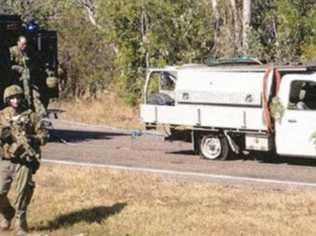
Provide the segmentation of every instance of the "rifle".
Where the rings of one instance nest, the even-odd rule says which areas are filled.
[[[31,98],[30,83],[30,71],[28,67],[27,68],[25,62],[24,68],[21,77],[23,87],[24,95],[25,98],[28,104],[28,106],[31,106],[32,104]]]
[[[19,159],[27,161],[27,162],[38,161],[40,160],[40,155],[34,148],[34,147],[30,144],[33,137],[34,139],[34,135],[28,135],[26,132],[29,127],[31,121],[30,118],[30,114],[32,113],[31,109],[26,111],[18,115],[13,117],[10,121],[11,134],[12,144],[10,148],[11,149],[11,153],[14,157],[18,157]]]
[[[27,135],[27,129],[34,128],[29,126],[31,123],[30,115],[32,112],[30,109],[18,115],[13,117],[10,121],[10,126],[2,128],[0,137],[3,144],[4,143],[3,147],[4,151],[4,157],[12,160],[12,162],[23,163],[31,168],[33,174],[35,174],[38,169],[40,165],[40,158],[41,158],[39,150],[36,148],[40,146],[39,142],[34,135]],[[50,122],[42,119],[39,123],[39,128],[43,129],[50,125]]]

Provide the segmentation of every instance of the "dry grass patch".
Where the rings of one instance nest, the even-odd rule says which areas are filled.
[[[67,101],[60,101],[50,104],[49,108],[59,109],[65,111],[61,113],[58,116],[62,119],[93,124],[105,124],[113,126],[119,128],[140,128],[141,126],[139,119],[139,113],[136,108],[132,108],[126,105],[116,94],[112,93],[108,93],[100,96],[100,98],[94,100],[78,99],[74,99]]]
[[[56,235],[182,235],[316,235],[316,196],[315,191],[307,190],[265,190],[248,187],[238,187],[209,183],[199,183],[191,181],[160,177],[155,175],[100,169],[51,165],[43,165],[36,176],[37,188],[30,209],[30,225],[34,233]]]

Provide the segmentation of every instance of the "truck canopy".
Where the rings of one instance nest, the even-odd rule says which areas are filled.
[[[248,106],[254,106],[261,107],[261,97],[263,86],[264,72],[221,72],[205,70],[198,71],[194,70],[180,70],[178,73],[176,88],[176,100],[178,103],[195,104],[210,104],[225,105]]]

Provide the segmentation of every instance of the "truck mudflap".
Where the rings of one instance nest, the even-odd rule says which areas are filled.
[[[231,149],[235,154],[239,154],[240,152],[240,148],[236,143],[230,136],[227,131],[224,131],[224,134],[227,139],[229,145]]]

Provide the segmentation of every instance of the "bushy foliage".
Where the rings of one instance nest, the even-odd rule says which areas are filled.
[[[202,57],[209,52],[212,45],[212,29],[211,25],[212,19],[211,8],[206,1],[183,0],[175,1],[168,0],[164,1],[155,0],[149,1],[125,0],[119,0],[115,1],[99,1],[100,16],[99,22],[106,31],[109,39],[118,48],[116,63],[121,72],[117,82],[121,91],[123,96],[126,97],[128,102],[134,103],[141,93],[144,75],[146,68],[151,67],[162,66],[168,64],[174,64],[189,63]]]
[[[251,40],[252,54],[267,61],[272,61],[280,63],[288,63],[299,62],[302,58],[311,59],[316,56],[314,53],[310,54],[315,46],[315,16],[316,2],[312,0],[255,0],[254,2],[252,31]]]
[[[237,56],[236,44],[235,23],[241,23],[242,11],[242,0],[236,0],[237,12],[232,12],[231,1],[218,0],[218,6],[219,18],[216,23],[216,29],[214,23],[214,14],[209,0],[106,0],[34,0],[22,1],[0,0],[1,5],[0,10],[11,13],[19,13],[26,19],[35,18],[41,25],[56,29],[59,35],[59,59],[63,73],[61,78],[63,94],[74,96],[93,95],[98,90],[102,90],[113,83],[122,97],[130,104],[136,104],[141,95],[146,69],[152,67],[198,62],[207,56],[224,57],[230,57]],[[252,10],[251,31],[249,41],[249,54],[267,62],[275,62],[284,63],[315,60],[316,56],[316,0],[252,0]],[[84,5],[79,3],[88,2],[93,5],[93,11],[96,23],[91,21]],[[234,13],[238,14],[239,18],[234,19]]]
[[[51,27],[58,29],[59,39],[59,57],[61,69],[68,75],[63,77],[63,94],[65,95],[82,96],[87,95],[87,96],[95,94],[97,90],[102,90],[109,84],[113,77],[114,69],[113,64],[114,56],[113,51],[105,39],[103,33],[99,31],[96,27],[91,27],[82,13],[82,10],[72,5],[70,8],[58,17],[58,20],[50,22]]]
[[[302,59],[305,61],[309,61],[313,60],[316,61],[316,2],[313,7],[309,10],[305,18],[304,19],[304,24],[306,31],[306,36],[302,46],[302,50],[303,54],[302,55]]]

